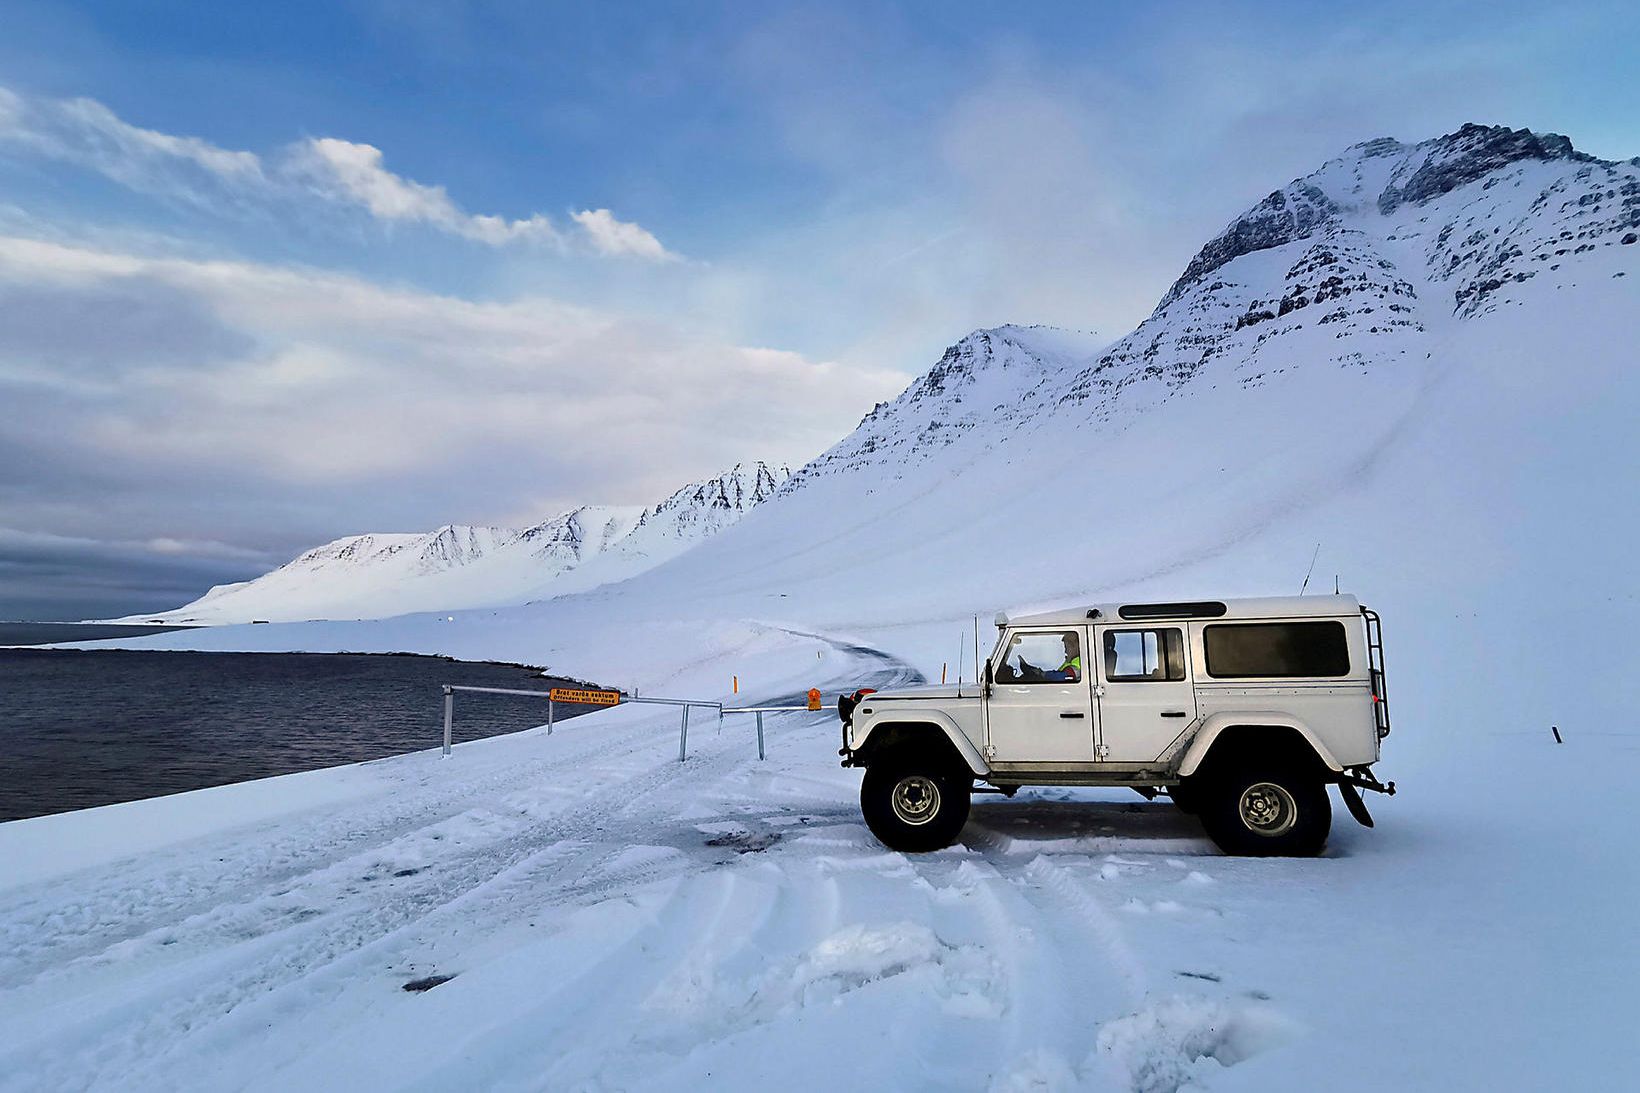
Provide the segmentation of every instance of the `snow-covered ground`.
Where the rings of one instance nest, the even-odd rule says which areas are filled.
[[[1209,245],[1146,325],[1084,359],[1076,339],[1014,326],[979,332],[746,518],[647,573],[541,603],[375,620],[209,628],[142,639],[145,647],[429,652],[526,662],[647,694],[724,698],[738,675],[743,703],[972,669],[973,614],[1097,600],[1295,592],[1314,556],[1313,592],[1340,583],[1384,614],[1393,726],[1378,773],[1402,785],[1369,832],[1337,813],[1327,856],[1301,861],[1226,859],[1172,806],[1123,792],[1043,791],[979,802],[959,848],[919,858],[884,852],[859,823],[857,773],[836,767],[836,720],[802,714],[770,719],[768,762],[757,762],[749,718],[692,725],[689,762],[677,763],[677,713],[625,706],[565,725],[392,760],[0,826],[0,1088],[756,1088],[998,1088],[1557,1089],[1632,1085],[1633,996],[1638,685],[1625,650],[1640,591],[1633,574],[1640,378],[1632,367],[1640,246],[1621,242],[1640,209],[1640,167],[1592,162],[1506,134],[1465,132],[1424,145],[1366,144],[1261,204]],[[453,974],[422,994],[403,984]]]
[[[1189,1077],[1218,1089],[1528,1089],[1608,1087],[1633,1070],[1632,918],[1635,736],[1603,728],[1570,729],[1566,745],[1521,724],[1435,726],[1411,704],[1387,751],[1405,788],[1368,832],[1341,818],[1326,858],[1301,861],[1226,859],[1172,806],[1113,791],[1034,791],[1012,801],[980,799],[961,846],[921,858],[885,852],[862,826],[854,799],[859,775],[836,767],[831,716],[770,717],[767,762],[757,761],[750,718],[694,721],[688,762],[678,764],[676,712],[633,706],[526,733],[373,763],[0,826],[0,1088],[227,1089],[1025,1088],[1172,1089]],[[697,671],[696,687],[735,660],[772,683],[776,664],[829,663],[831,679],[884,683],[910,674],[890,661],[774,630]],[[402,988],[428,976],[455,977],[422,994]],[[790,697],[811,672],[759,697]]]

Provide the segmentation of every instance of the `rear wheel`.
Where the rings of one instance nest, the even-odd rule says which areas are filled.
[[[954,771],[947,764],[903,754],[889,753],[869,762],[861,787],[861,811],[872,833],[889,848],[904,852],[926,852],[951,846],[966,823],[970,808],[972,777],[968,770]]]
[[[1199,815],[1209,836],[1228,854],[1247,856],[1313,856],[1321,853],[1330,830],[1331,808],[1324,781],[1296,766],[1245,766],[1223,772],[1200,794]]]

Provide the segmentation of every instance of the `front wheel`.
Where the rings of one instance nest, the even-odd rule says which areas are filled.
[[[1198,787],[1193,783],[1183,783],[1172,786],[1168,790],[1170,800],[1180,811],[1188,815],[1196,815],[1200,808],[1200,793]]]
[[[861,787],[861,807],[866,823],[875,836],[890,849],[905,852],[928,852],[952,845],[965,824],[970,810],[972,778],[966,771],[954,773],[944,766],[913,758],[888,755],[868,764]]]
[[[1331,808],[1324,781],[1294,768],[1250,766],[1220,774],[1201,795],[1198,813],[1209,836],[1227,854],[1243,856],[1316,856],[1323,848],[1330,830]]]

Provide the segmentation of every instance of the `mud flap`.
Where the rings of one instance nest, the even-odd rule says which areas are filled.
[[[1375,824],[1356,786],[1348,782],[1340,781],[1337,785],[1341,796],[1349,812],[1356,821],[1366,828],[1373,828]]]

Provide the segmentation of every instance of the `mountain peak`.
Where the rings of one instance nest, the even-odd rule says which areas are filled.
[[[1457,131],[1411,146],[1412,158],[1416,165],[1403,184],[1387,186],[1378,198],[1379,211],[1389,216],[1401,203],[1420,204],[1514,163],[1526,160],[1576,159],[1593,162],[1595,158],[1576,151],[1568,137],[1552,133],[1539,134],[1529,130],[1467,123]]]
[[[963,387],[976,385],[986,375],[996,371],[1039,374],[1085,359],[1100,347],[1098,336],[1090,332],[1035,325],[1005,324],[1001,326],[975,330],[946,349],[940,360],[912,382],[901,396],[888,405],[917,402],[954,392]]]
[[[1604,163],[1575,149],[1567,136],[1468,122],[1455,131],[1409,145],[1388,136],[1358,143],[1314,172],[1276,190],[1234,220],[1199,251],[1159,303],[1158,312],[1170,305],[1190,288],[1237,257],[1314,236],[1338,221],[1344,211],[1372,211],[1388,217],[1405,205],[1422,206],[1450,192],[1521,163],[1566,160],[1589,163]]]

